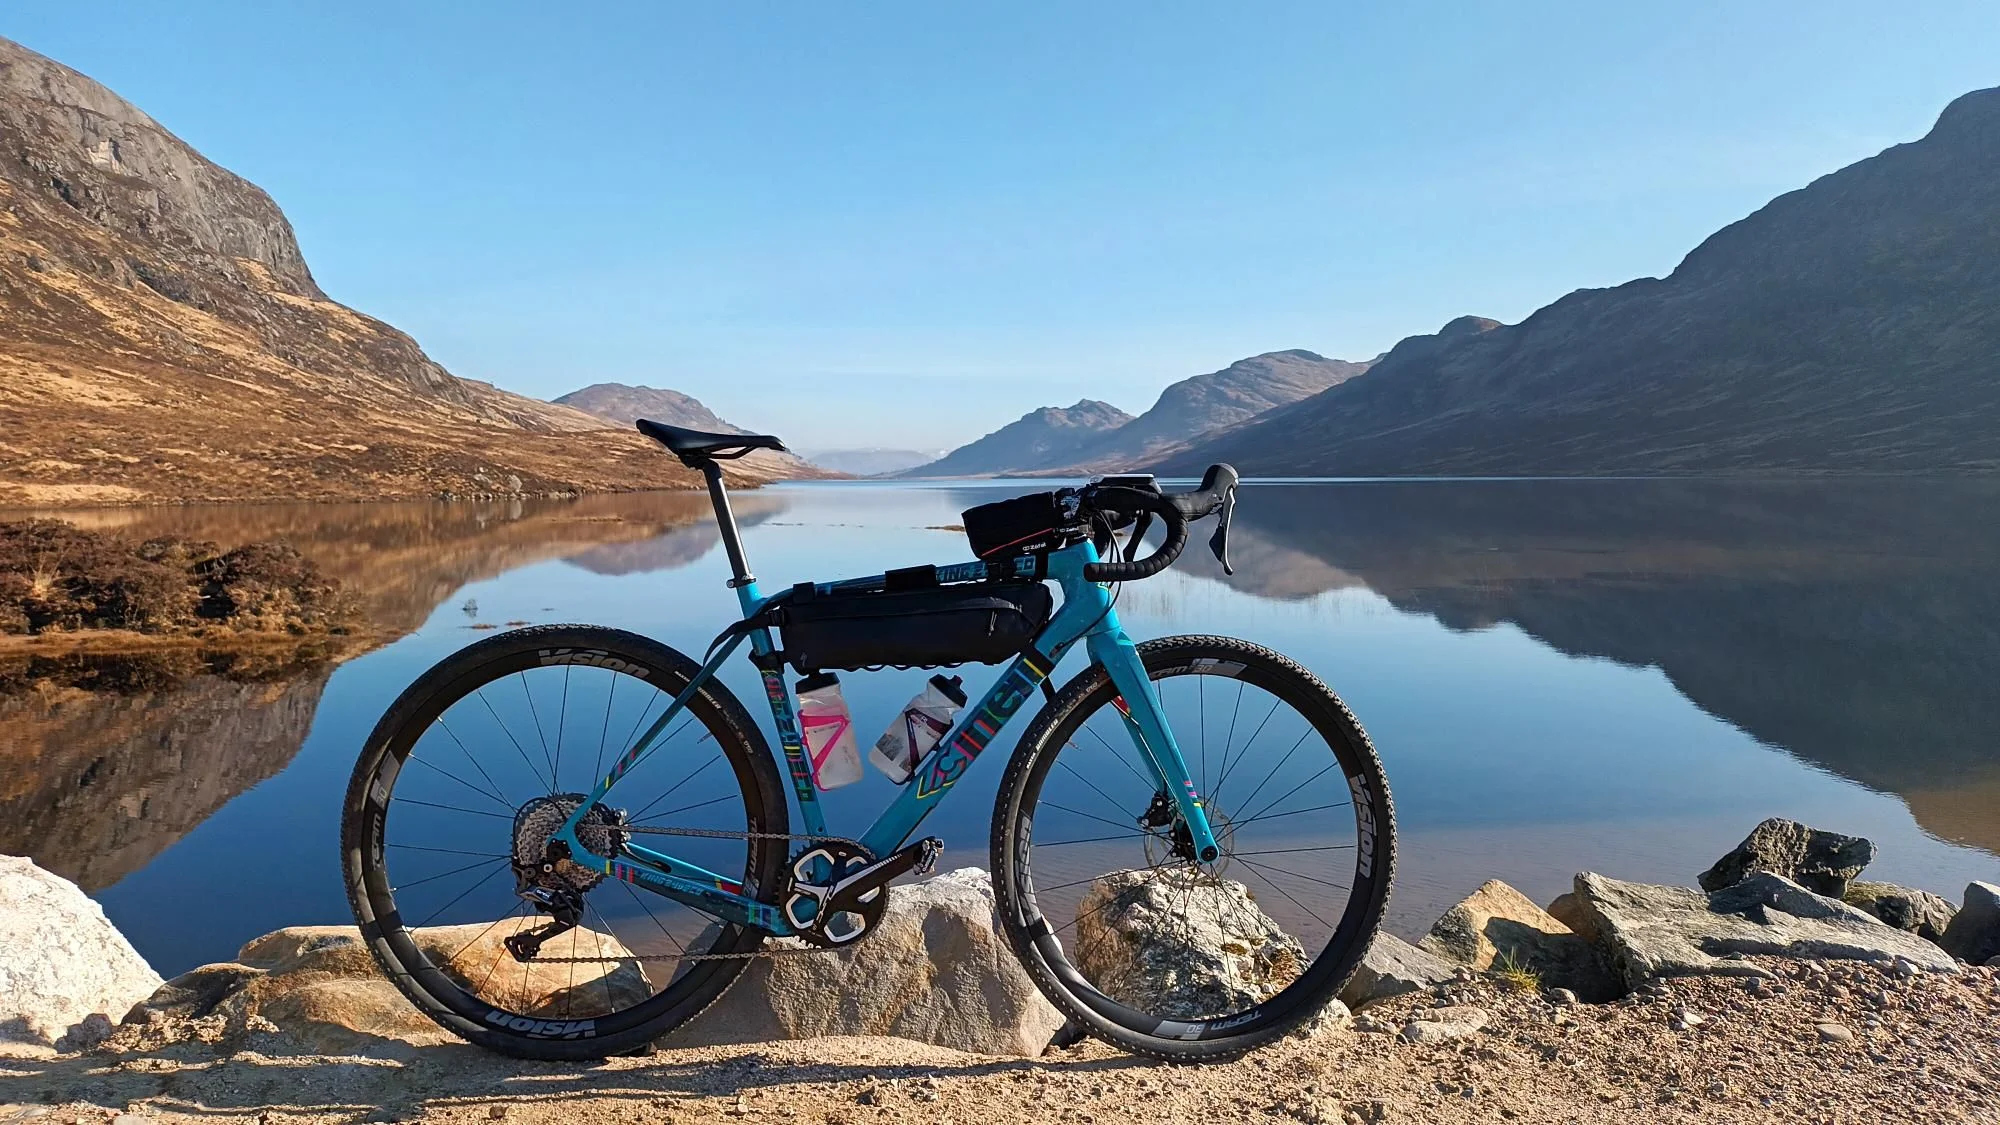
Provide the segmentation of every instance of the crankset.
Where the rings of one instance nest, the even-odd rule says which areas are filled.
[[[825,841],[798,855],[791,866],[792,886],[783,906],[783,914],[801,940],[826,949],[848,945],[873,931],[886,908],[890,881],[908,872],[930,873],[943,851],[942,841],[930,836],[876,861],[861,845],[845,841]]]

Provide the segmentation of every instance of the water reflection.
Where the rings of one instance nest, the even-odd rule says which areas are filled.
[[[1904,796],[1921,823],[1939,836],[2000,851],[2000,802],[1968,800],[1967,787],[2000,788],[2000,486],[1984,482],[1498,482],[1382,482],[1341,487],[1268,485],[1254,489],[1241,510],[1242,572],[1231,585],[1267,597],[1300,597],[1361,582],[1404,612],[1424,614],[1459,632],[1510,623],[1564,653],[1660,669],[1686,698],[1758,739],[1865,785]],[[1220,578],[1211,561],[1199,558],[1189,569]]]
[[[0,853],[25,855],[95,893],[142,868],[235,797],[285,769],[304,744],[333,669],[375,645],[324,638],[310,643],[223,653],[184,649],[108,656],[0,654]],[[42,513],[140,538],[168,534],[233,543],[269,538],[287,538],[363,601],[370,625],[390,635],[411,631],[463,586],[545,559],[624,549],[645,552],[653,570],[687,564],[708,548],[682,544],[708,506],[698,497],[671,494],[565,502],[521,501],[492,504],[229,506]]]

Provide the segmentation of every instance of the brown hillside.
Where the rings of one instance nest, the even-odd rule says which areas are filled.
[[[93,80],[0,38],[0,505],[283,498],[345,499],[686,487],[694,478],[648,441],[581,413],[452,376],[401,332],[328,299],[311,277],[286,218],[262,190],[210,162],[136,108]]]

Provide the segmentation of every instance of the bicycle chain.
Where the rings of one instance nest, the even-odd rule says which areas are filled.
[[[686,962],[740,960],[838,952],[838,947],[803,946],[799,947],[768,948],[746,953],[714,954],[633,955],[625,958],[591,957],[531,957],[527,962],[546,964],[594,964],[634,962]],[[623,825],[620,830],[629,834],[673,835],[725,839],[777,839],[815,843],[834,842],[860,847],[859,842],[846,837],[785,833],[755,833],[718,830]]]

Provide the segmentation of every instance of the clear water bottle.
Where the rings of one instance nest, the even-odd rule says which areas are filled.
[[[823,792],[859,781],[862,775],[862,767],[849,710],[842,695],[837,677],[829,673],[819,673],[796,682],[796,690],[802,742],[810,761],[815,785]]]
[[[923,691],[909,701],[898,718],[878,740],[871,752],[870,760],[897,785],[906,782],[927,753],[951,727],[958,712],[967,702],[960,677],[933,675]]]

